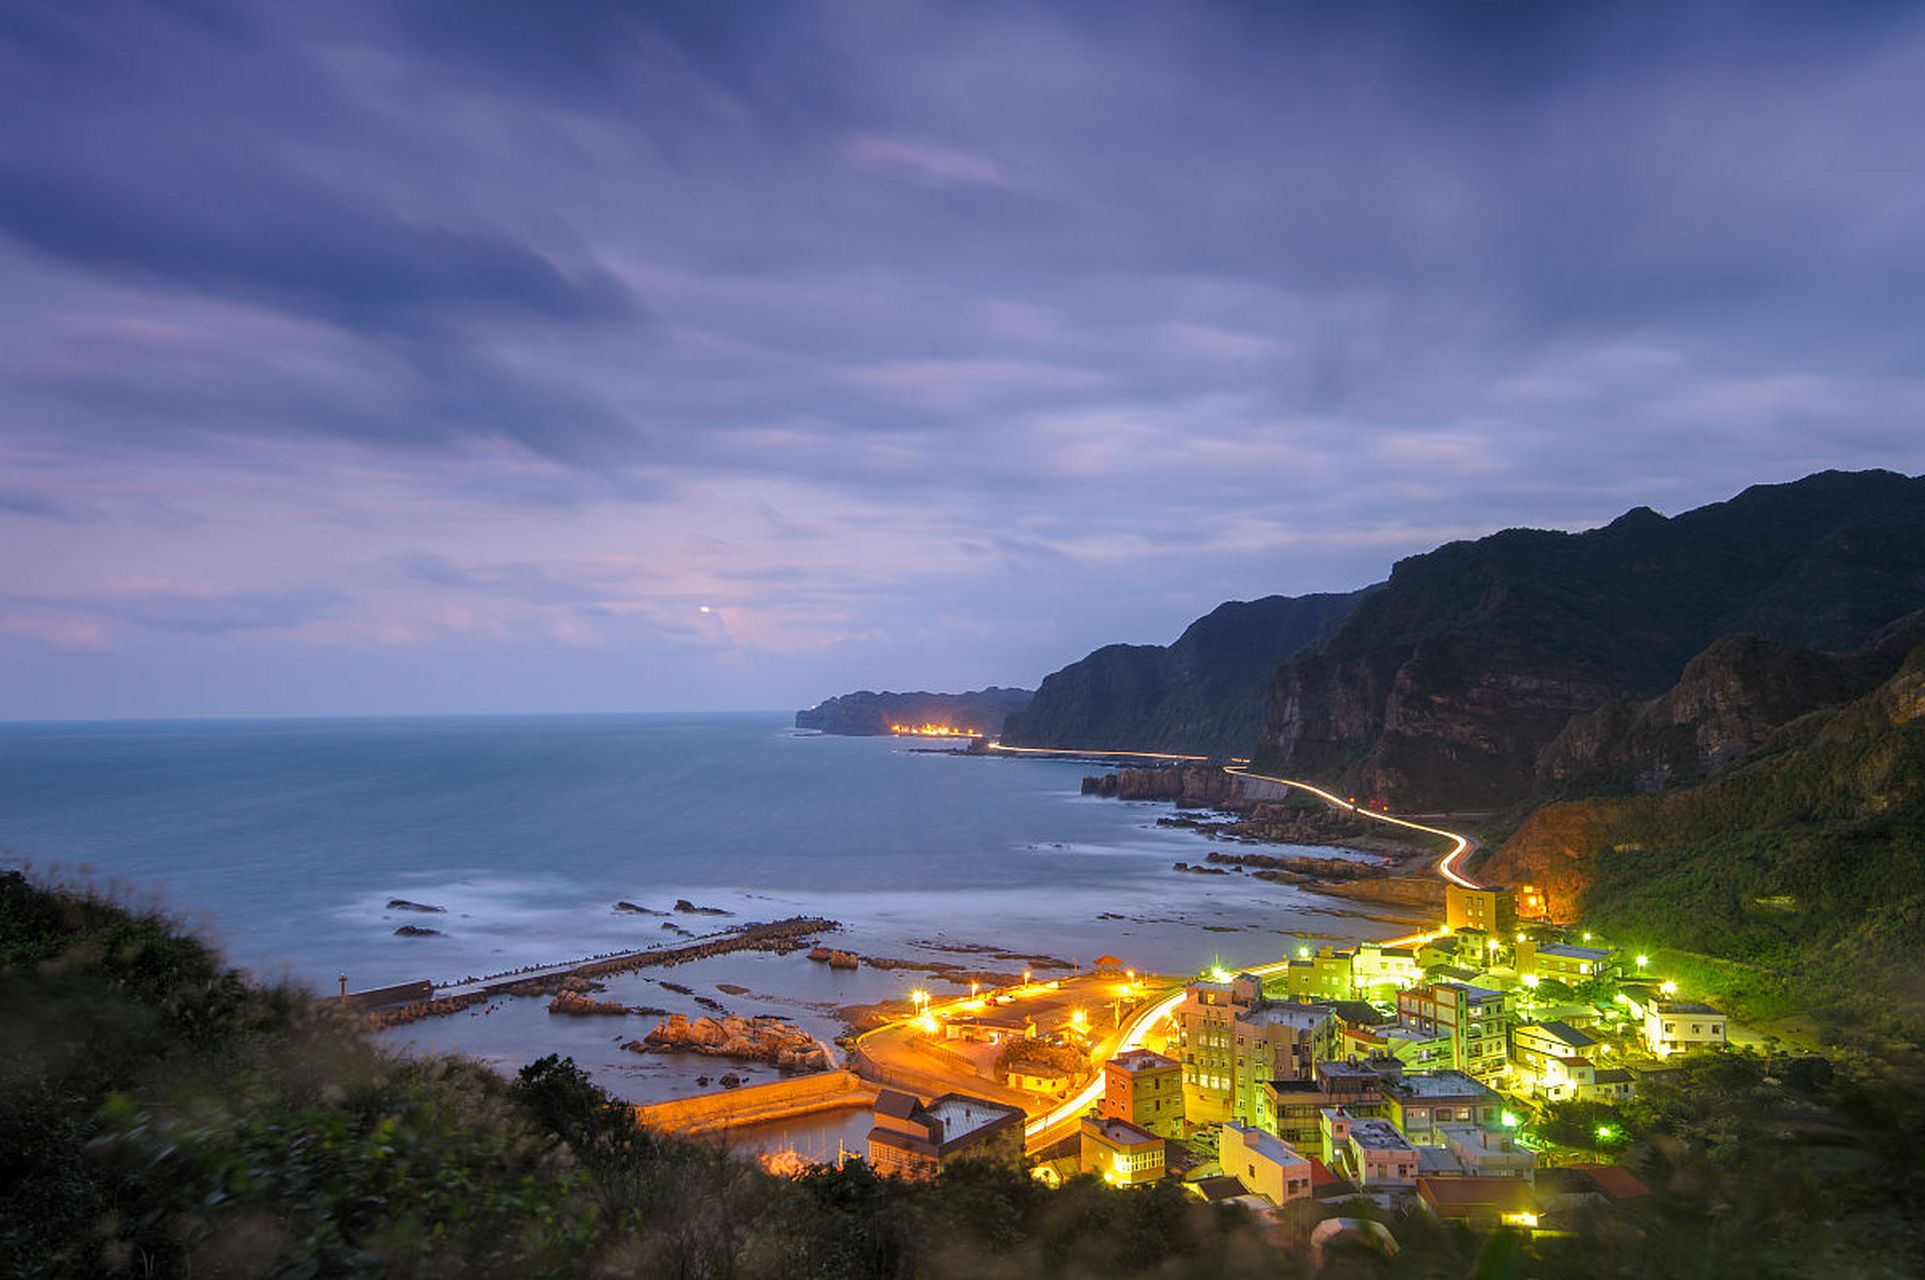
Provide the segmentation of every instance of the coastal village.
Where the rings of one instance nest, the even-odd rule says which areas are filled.
[[[1352,829],[1383,824],[1452,839],[1444,857],[1401,850],[1425,875],[1375,881],[1379,888],[1420,883],[1442,912],[1403,937],[1345,945],[1300,941],[1285,954],[1231,970],[1219,964],[1188,978],[1151,975],[1110,954],[1071,974],[929,975],[968,983],[967,994],[942,998],[918,987],[841,1040],[846,1056],[779,1019],[731,1017],[711,999],[712,1016],[671,1015],[627,1048],[773,1064],[784,1077],[761,1085],[723,1076],[723,1091],[635,1107],[640,1124],[686,1135],[726,1135],[830,1113],[864,1115],[866,1140],[842,1143],[834,1161],[862,1160],[881,1176],[930,1180],[961,1161],[987,1161],[1023,1170],[1052,1187],[1086,1174],[1121,1189],[1172,1182],[1203,1202],[1240,1204],[1269,1224],[1277,1240],[1319,1253],[1334,1242],[1392,1252],[1398,1243],[1378,1218],[1413,1209],[1442,1222],[1560,1234],[1592,1205],[1651,1194],[1614,1156],[1627,1142],[1610,1110],[1677,1068],[1682,1055],[1760,1040],[1636,953],[1577,924],[1553,922],[1537,886],[1481,886],[1462,874],[1468,839],[1283,779],[1175,761],[1122,773],[1124,792],[1196,808],[1195,787],[1234,778],[1233,826],[1187,817],[1160,819],[1254,844],[1298,833],[1258,821],[1283,788],[1313,794]],[[797,918],[659,949],[451,987],[383,1017],[433,1016],[500,993],[551,995],[550,1013],[580,1015],[639,1012],[585,995],[595,974],[739,949],[797,951],[834,922]],[[1368,865],[1321,857],[1211,854],[1210,875],[1254,867],[1258,876],[1327,888]],[[807,959],[837,969],[906,964],[816,944]],[[801,1173],[816,1163],[789,1149],[761,1156],[772,1172]],[[1085,793],[1115,794],[1115,776],[1085,779]],[[1334,882],[1307,878],[1300,864],[1341,869]]]
[[[863,1075],[883,1081],[864,1153],[878,1173],[928,1179],[956,1161],[984,1159],[1022,1165],[1051,1185],[1085,1173],[1122,1188],[1173,1180],[1204,1201],[1235,1201],[1318,1243],[1342,1232],[1394,1249],[1380,1225],[1342,1213],[1361,1198],[1389,1210],[1415,1204],[1438,1219],[1551,1233],[1586,1204],[1649,1194],[1610,1154],[1623,1137],[1601,1123],[1575,1143],[1539,1131],[1550,1103],[1621,1103],[1692,1051],[1728,1045],[1734,1032],[1726,1015],[1593,934],[1519,913],[1530,889],[1450,885],[1437,927],[1396,940],[1311,949],[1232,973],[1219,968],[1172,988],[1105,956],[1089,976],[1003,988],[944,1003],[915,1001],[921,1012],[857,1042]]]
[[[897,1015],[845,1040],[848,1062],[838,1069],[812,1055],[797,1079],[636,1108],[642,1123],[685,1133],[712,1133],[854,1106],[868,1114],[866,1142],[844,1145],[837,1161],[864,1160],[882,1176],[929,1180],[960,1161],[988,1161],[1023,1169],[1050,1186],[1087,1174],[1121,1189],[1173,1182],[1204,1202],[1240,1204],[1269,1222],[1277,1239],[1320,1252],[1336,1241],[1394,1253],[1398,1243],[1377,1217],[1415,1208],[1439,1221],[1558,1234],[1589,1206],[1651,1194],[1613,1155],[1627,1139],[1608,1119],[1611,1108],[1677,1068],[1680,1056],[1755,1039],[1637,954],[1577,925],[1553,923],[1536,886],[1478,886],[1452,866],[1468,845],[1461,837],[1441,862],[1443,917],[1406,936],[1345,946],[1298,944],[1288,955],[1233,970],[1215,966],[1186,980],[1140,973],[1114,954],[1071,976],[1035,976],[943,999],[914,989]],[[744,1030],[698,1021],[664,1029],[665,1047],[702,1049]],[[790,1150],[762,1157],[770,1169],[799,1173],[810,1164]],[[818,945],[811,960],[852,967],[859,957]],[[1416,826],[1324,795],[1330,803],[1382,822]]]

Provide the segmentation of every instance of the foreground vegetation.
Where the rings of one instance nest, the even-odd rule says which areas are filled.
[[[1128,1193],[1082,1178],[1054,1192],[1013,1171],[965,1167],[926,1187],[876,1180],[858,1164],[793,1180],[775,1177],[720,1148],[644,1132],[570,1063],[547,1058],[509,1082],[462,1060],[395,1058],[374,1049],[332,1003],[246,980],[163,919],[0,873],[0,1268],[17,1275],[613,1275],[659,1277],[1226,1277],[1307,1274],[1308,1264],[1290,1244],[1315,1214],[1301,1204],[1278,1238],[1240,1210],[1207,1207],[1173,1186]],[[1912,1061],[1856,1059],[1794,1070],[1735,1053],[1692,1065],[1678,1085],[1611,1117],[1629,1141],[1618,1154],[1661,1194],[1597,1213],[1565,1240],[1482,1233],[1382,1214],[1405,1248],[1395,1259],[1336,1258],[1325,1276],[1846,1276],[1915,1274],[1925,1266],[1921,1075]],[[1578,1133],[1594,1117],[1562,1117]]]

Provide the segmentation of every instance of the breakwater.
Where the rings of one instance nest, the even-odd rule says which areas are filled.
[[[635,1107],[636,1120],[645,1127],[689,1135],[726,1131],[836,1110],[872,1108],[879,1089],[848,1070],[836,1070],[718,1093],[711,1093]]]
[[[583,992],[590,979],[652,967],[670,967],[746,950],[761,950],[785,953],[803,948],[819,934],[840,928],[837,921],[816,917],[793,917],[782,920],[744,925],[727,933],[674,946],[634,950],[546,966],[537,966],[436,988],[434,998],[368,1012],[366,1022],[374,1030],[457,1012],[487,998],[500,995],[556,996],[565,991]]]

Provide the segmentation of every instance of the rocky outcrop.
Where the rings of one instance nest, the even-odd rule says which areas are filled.
[[[648,916],[666,916],[668,912],[649,908],[623,899],[614,904],[613,910],[618,913]]]
[[[553,997],[548,1006],[548,1013],[578,1016],[626,1016],[630,1011],[628,1007],[619,1001],[598,1001],[570,990],[563,990]]]
[[[1753,487],[1734,499],[1668,519],[1642,507],[1581,535],[1515,529],[1407,559],[1324,640],[1290,659],[1272,681],[1256,765],[1261,771],[1335,781],[1349,792],[1404,809],[1503,807],[1529,796],[1537,782],[1539,757],[1573,719],[1619,698],[1652,698],[1677,682],[1687,663],[1722,635],[1741,633],[1813,650],[1856,649],[1881,627],[1917,608],[1925,579],[1925,480],[1885,472],[1827,473],[1786,485]]]
[[[677,899],[673,909],[676,913],[715,916],[730,916],[732,912],[718,908],[696,905],[686,898]]]
[[[414,938],[446,936],[439,930],[415,925],[401,925],[394,930],[394,936]]]
[[[445,913],[447,909],[441,906],[418,903],[409,900],[398,898],[391,898],[386,904],[386,909],[393,911],[404,911],[422,913]]]
[[[853,970],[860,966],[861,958],[857,953],[829,948],[824,946],[818,946],[809,951],[808,958],[812,961],[826,963],[833,969]]]
[[[733,1016],[688,1018],[677,1013],[664,1020],[641,1041],[622,1046],[635,1051],[685,1051],[740,1060],[766,1062],[790,1070],[815,1071],[831,1069],[835,1064],[830,1050],[811,1034],[780,1018],[766,1017],[743,1018]]]
[[[1185,805],[1209,805],[1227,800],[1237,793],[1237,780],[1213,765],[1154,768],[1125,768],[1106,775],[1084,777],[1081,786],[1082,794],[1136,801],[1165,801]]]
[[[1046,677],[1029,706],[1003,725],[1002,741],[1015,745],[1091,750],[1130,749],[1224,756],[1248,756],[1262,725],[1264,692],[1278,665],[1331,630],[1366,592],[1227,602],[1189,626],[1172,645],[1108,645]]]
[[[991,686],[982,690],[956,694],[917,692],[902,693],[862,691],[833,697],[795,715],[795,727],[839,735],[866,736],[888,735],[894,725],[943,725],[995,738],[1004,732],[1006,717],[1028,705],[1033,695],[1029,690]]]

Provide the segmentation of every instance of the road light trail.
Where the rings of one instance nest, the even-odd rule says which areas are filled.
[[[1435,868],[1440,876],[1463,888],[1475,889],[1482,887],[1460,873],[1458,868],[1462,859],[1472,847],[1472,841],[1467,836],[1382,813],[1362,807],[1306,782],[1255,773],[1243,766],[1225,766],[1225,772],[1233,776],[1252,778],[1301,789],[1317,796],[1332,805],[1370,819],[1453,840],[1453,848],[1440,859]]]
[[[1057,748],[1035,748],[1007,746],[997,742],[988,742],[985,750],[1002,753],[1070,756],[1074,757],[1119,756],[1137,758],[1207,762],[1214,757],[1170,752]]]

